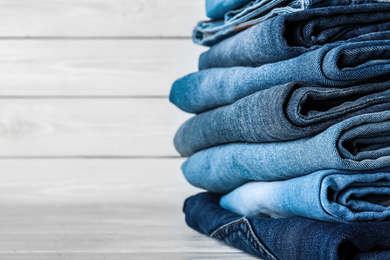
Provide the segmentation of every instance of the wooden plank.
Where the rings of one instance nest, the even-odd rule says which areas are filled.
[[[128,95],[168,95],[172,84],[176,79],[197,70],[198,55],[206,49],[196,46],[189,40],[100,40],[93,41],[89,40],[35,40],[31,41],[17,40],[2,40],[0,44],[0,95],[37,96],[57,95],[64,96],[105,96]]]
[[[204,1],[177,0],[56,0],[0,0],[0,36],[30,37],[39,36],[52,36],[56,37],[77,36],[119,37],[124,36],[190,36],[193,28],[197,22],[205,17]]]
[[[173,146],[173,137],[180,124],[189,118],[189,114],[181,112],[165,99],[1,99],[0,105],[0,156],[72,156],[178,156]]]
[[[27,252],[23,254],[18,253],[4,254],[0,253],[0,257],[3,259],[12,260],[20,260],[24,259],[29,260],[39,260],[46,259],[53,260],[62,259],[71,260],[75,259],[80,260],[92,260],[90,259],[99,260],[119,260],[140,259],[144,260],[155,259],[186,260],[190,259],[193,260],[219,260],[230,259],[245,260],[258,259],[246,254],[233,252],[223,253],[210,253],[194,252],[186,253],[188,252],[176,253],[175,252],[169,253],[101,253],[64,253],[60,252],[56,253],[37,253]]]
[[[211,239],[192,230],[185,225],[184,215],[181,211],[184,199],[201,191],[187,184],[180,171],[180,166],[184,159],[153,159],[139,160],[1,160],[2,171],[0,185],[0,255],[2,259],[25,259],[50,259],[83,259],[97,255],[115,257],[111,259],[141,259],[158,259],[162,256],[172,259],[233,259],[251,259],[250,257],[215,240]]]

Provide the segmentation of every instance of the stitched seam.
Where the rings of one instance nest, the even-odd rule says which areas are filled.
[[[241,221],[233,223],[225,227],[214,234],[213,233],[212,238],[214,238],[220,233],[228,228],[233,226],[237,224],[244,223],[244,220],[241,220]]]
[[[212,238],[214,238],[223,231],[230,227],[234,226],[238,224],[244,223],[247,227],[252,238],[256,243],[254,243],[249,240],[248,240],[254,247],[261,248],[266,255],[271,258],[275,260],[279,260],[274,256],[261,244],[259,240],[253,233],[251,225],[248,222],[245,218],[241,220],[241,221],[233,223],[227,226],[220,230],[215,234],[213,234]],[[232,230],[232,231],[225,234],[221,239],[223,239],[230,235],[231,234],[238,231],[241,231],[242,235],[243,234],[247,233],[240,227],[236,231]]]

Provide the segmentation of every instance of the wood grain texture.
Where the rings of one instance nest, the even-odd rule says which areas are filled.
[[[35,40],[31,41],[19,40],[1,40],[0,45],[0,95],[35,96],[104,96],[145,95],[149,96],[162,95],[167,96],[175,79],[197,70],[198,55],[206,49],[196,46],[189,40],[58,40]]]
[[[204,19],[204,1],[182,0],[67,0],[0,0],[0,36],[7,37],[27,37],[45,36],[58,37],[71,36],[92,37],[90,36],[106,37],[150,36],[154,37],[173,36],[190,36],[193,28],[198,20]]]
[[[151,159],[147,160],[10,160],[0,161],[3,168],[0,185],[0,255],[2,259],[156,259],[253,259],[251,257],[208,237],[195,232],[185,225],[182,207],[185,198],[200,191],[187,184],[180,172],[179,167],[183,160]]]
[[[185,198],[200,191],[187,183],[180,172],[180,166],[184,159],[178,157],[172,142],[175,131],[190,115],[181,112],[168,102],[167,98],[171,85],[175,79],[197,70],[198,55],[206,49],[193,45],[190,39],[192,29],[197,21],[204,19],[204,1],[186,0],[0,0],[0,147],[0,208],[0,259],[218,259],[253,259],[252,257],[192,230],[185,225],[182,207]]]
[[[191,116],[178,110],[165,99],[1,99],[0,105],[0,156],[79,156],[83,157],[88,156],[177,156],[172,140],[176,131],[182,122]]]
[[[4,253],[0,253],[0,258],[10,260],[40,260],[44,259],[53,260],[64,260],[62,259],[71,260],[92,260],[90,259],[99,260],[119,260],[140,259],[144,260],[155,259],[178,260],[209,260],[224,259],[251,260],[258,259],[242,253],[230,252],[211,253],[193,252],[188,252],[150,253],[87,253],[83,252],[73,253],[67,253],[59,252],[55,253],[29,252],[23,253],[14,253],[10,254]]]

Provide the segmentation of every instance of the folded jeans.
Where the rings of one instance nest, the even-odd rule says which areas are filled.
[[[241,215],[250,216],[254,216],[265,215],[276,218],[281,218],[298,216],[330,222],[353,222],[376,221],[390,220],[390,167],[385,173],[384,169],[376,172],[364,171],[354,171],[324,170],[312,173],[304,176],[282,181],[264,182],[249,182],[222,197],[220,204],[223,208]]]
[[[188,158],[182,165],[182,170],[186,179],[194,186],[218,193],[227,193],[249,181],[267,181],[284,180],[306,175],[321,170],[331,169],[361,171],[378,169],[390,167],[390,111],[369,113],[350,118],[332,126],[315,136],[291,141],[268,143],[235,143],[218,146],[200,151]]]
[[[206,0],[206,13],[209,18],[216,19],[221,19],[224,17],[225,13],[229,11],[243,6],[252,0]]]
[[[328,88],[305,82],[295,82],[277,86],[252,94],[239,100],[232,104],[208,111],[191,118],[180,127],[175,136],[174,143],[177,150],[182,156],[189,156],[200,150],[227,143],[238,142],[270,142],[292,140],[312,136],[323,131],[332,125],[351,117],[363,114],[390,110],[390,81],[380,83],[374,83],[346,88]]]
[[[389,33],[390,27],[390,4],[371,4],[367,5],[359,5],[341,6],[317,9],[311,9],[303,11],[275,17],[254,26],[215,45],[199,57],[199,69],[203,70],[208,68],[242,66],[257,67],[264,64],[276,62],[289,59],[319,48],[326,44],[340,45],[346,42],[367,41],[371,40],[390,39]]]
[[[212,193],[201,193],[187,199],[184,206],[184,210],[187,225],[195,230],[255,256],[268,260],[305,260],[309,259],[324,260],[341,260],[345,259],[366,260],[379,260],[390,259],[390,222],[348,223],[329,223],[297,217],[292,218],[276,219],[261,217],[244,217],[223,209],[218,205],[220,196]]]
[[[328,7],[333,7],[338,8],[343,5],[351,5],[364,4],[368,9],[369,6],[378,4],[385,5],[390,2],[387,0],[354,0],[350,1],[336,0],[282,0],[256,0],[250,2],[240,9],[228,11],[225,15],[225,19],[204,21],[199,22],[194,28],[192,36],[194,43],[208,46],[212,46],[248,28],[265,21],[275,16],[283,15],[308,9],[318,8],[326,12]]]
[[[255,68],[249,67],[216,68],[204,70],[188,75],[174,82],[169,98],[171,102],[184,111],[192,113],[200,113],[224,105],[230,104],[239,99],[254,93],[274,86],[302,80],[321,85],[321,86],[340,87],[352,86],[365,81],[383,81],[390,76],[390,40],[371,41],[350,43],[334,47],[324,46],[318,49],[288,60],[263,65]]]

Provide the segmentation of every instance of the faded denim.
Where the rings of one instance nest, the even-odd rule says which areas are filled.
[[[324,86],[337,87],[353,86],[366,80],[383,81],[390,76],[390,40],[382,40],[378,41],[356,42],[335,47],[325,46],[318,49],[288,60],[264,65],[255,68],[249,67],[217,68],[209,69],[194,73],[177,80],[172,87],[169,100],[184,111],[192,113],[200,113],[224,105],[230,104],[239,99],[254,93],[274,86],[296,81],[306,81]]]
[[[287,1],[283,0],[258,0],[247,3],[247,5],[240,9],[230,11],[225,14],[225,18],[220,20],[216,20],[202,21],[197,24],[193,31],[193,41],[197,44],[208,46],[211,46],[248,28],[265,21],[275,16],[284,15],[291,13],[313,8],[326,7],[324,8],[319,8],[326,13],[329,6],[337,6],[337,8],[342,5],[351,5],[369,3],[363,6],[369,8],[377,3],[386,3],[384,4],[377,4],[385,6],[390,1],[386,0],[368,0],[360,1],[326,0],[314,0],[310,1],[300,0],[291,0]]]
[[[216,19],[220,19],[224,18],[226,12],[243,6],[252,0],[206,0],[206,13],[209,18]]]
[[[264,214],[276,218],[300,216],[330,222],[350,222],[381,221],[390,219],[390,171],[385,172],[383,171],[378,172],[323,170],[304,176],[283,181],[263,182],[250,182],[243,185],[223,197],[220,202],[221,207],[241,215],[250,216],[258,216]]]
[[[223,67],[244,66],[257,67],[264,64],[280,61],[296,57],[304,53],[317,49],[325,44],[340,44],[346,41],[363,41],[383,39],[390,39],[389,32],[384,32],[390,30],[390,4],[373,4],[369,5],[360,5],[342,6],[318,9],[313,9],[304,11],[275,17],[252,27],[247,30],[217,44],[201,55],[199,61],[199,70],[216,67]]]
[[[197,152],[186,160],[182,166],[183,175],[194,186],[218,193],[227,193],[247,182],[254,180],[263,181],[283,180],[303,176],[316,171],[329,169],[350,170],[357,171],[378,169],[390,166],[390,111],[360,115],[343,121],[312,137],[292,141],[269,143],[235,143],[218,146]]]
[[[210,193],[201,193],[187,199],[184,206],[184,211],[188,226],[201,233],[224,242],[229,245],[244,251],[257,257],[269,260],[343,260],[347,259],[362,260],[379,260],[390,259],[390,222],[354,223],[329,223],[297,217],[293,218],[275,219],[260,217],[244,217],[222,209],[218,204],[220,196]]]
[[[368,113],[390,110],[390,81],[382,83],[368,84],[341,89],[337,88],[325,88],[305,82],[296,82],[277,86],[261,91],[243,98],[230,105],[224,106],[198,115],[190,119],[180,127],[174,139],[174,143],[177,150],[182,156],[189,156],[200,150],[225,143],[238,142],[269,142],[291,140],[311,136],[321,132],[330,126],[357,115]]]

